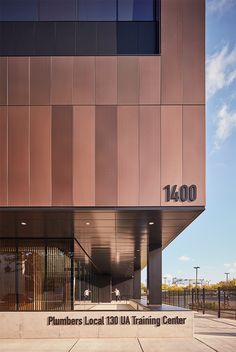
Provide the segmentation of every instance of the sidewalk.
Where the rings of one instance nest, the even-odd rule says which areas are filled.
[[[195,334],[193,339],[173,338],[168,339],[158,338],[152,339],[148,338],[132,339],[60,339],[27,339],[21,340],[17,339],[7,340],[4,339],[0,340],[0,352],[69,352],[156,352],[210,352],[214,351],[221,352],[236,352],[236,320],[218,319],[214,316],[195,313]]]

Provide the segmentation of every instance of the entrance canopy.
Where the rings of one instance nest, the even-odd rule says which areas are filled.
[[[151,208],[134,209],[130,208],[98,209],[50,208],[38,209],[34,208],[6,209],[2,209],[0,213],[0,237],[5,239],[14,238],[74,238],[77,244],[85,254],[88,260],[91,261],[99,272],[116,277],[132,277],[135,268],[144,268],[147,264],[147,245],[164,248],[194,220],[204,209],[203,207],[170,207],[166,208]]]

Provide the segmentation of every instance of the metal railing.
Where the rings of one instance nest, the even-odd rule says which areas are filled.
[[[192,288],[194,289],[174,290],[164,290],[162,293],[162,303],[175,306],[186,308],[200,312],[205,313],[217,315],[219,317],[225,318],[236,319],[236,288],[228,289],[219,288],[217,289],[206,289],[204,288],[200,289]]]

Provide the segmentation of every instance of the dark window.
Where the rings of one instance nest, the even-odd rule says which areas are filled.
[[[117,51],[118,55],[121,54],[137,54],[138,52],[138,23],[136,22],[118,22],[118,31],[117,36],[118,40]]]
[[[79,55],[96,55],[96,22],[78,22],[77,26],[76,47],[76,54]]]
[[[15,25],[15,49],[16,55],[20,55],[24,56],[29,55],[34,55],[35,53],[35,22],[16,22]]]
[[[36,28],[36,55],[54,55],[55,51],[55,45],[54,47],[55,41],[55,23],[53,22],[38,22],[35,24]]]
[[[0,24],[0,44],[1,48],[0,51],[1,55],[14,55],[15,53],[15,22],[3,22],[1,23]]]
[[[34,21],[38,20],[38,1],[36,0],[0,0],[0,20],[3,21]]]
[[[40,0],[40,13],[39,17],[41,21],[75,21],[76,19],[76,0]]]
[[[100,55],[116,55],[117,51],[117,37],[116,22],[97,22],[97,54]]]
[[[77,0],[77,14],[78,12],[77,19],[80,21],[116,21],[116,17],[117,7],[116,0]]]
[[[156,51],[157,43],[157,29],[156,22],[139,22],[138,27],[139,25],[138,36],[138,53],[141,54],[152,54],[158,52]]]
[[[155,0],[118,0],[118,20],[121,21],[154,21],[155,19]]]
[[[76,23],[74,22],[57,22],[56,25],[56,31],[55,50],[55,54],[58,55],[75,55],[75,39]]]

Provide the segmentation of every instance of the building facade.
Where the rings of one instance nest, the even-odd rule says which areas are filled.
[[[147,265],[148,271],[148,299],[150,304],[161,304],[161,251],[205,209],[205,0],[0,0],[0,276],[0,310],[72,310],[83,301],[85,288],[91,291],[90,300],[94,302],[111,302],[115,288],[119,288],[122,298],[140,298],[140,270]]]

